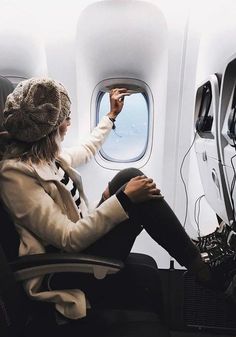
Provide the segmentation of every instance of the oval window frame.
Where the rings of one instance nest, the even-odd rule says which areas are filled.
[[[131,166],[139,168],[143,167],[148,161],[150,157],[152,147],[153,133],[153,97],[150,89],[148,85],[144,82],[140,80],[132,78],[109,78],[111,79],[106,79],[98,83],[94,89],[92,97],[91,106],[91,130],[97,125],[99,116],[99,110],[101,99],[104,93],[109,91],[109,89],[116,87],[126,87],[129,89],[136,90],[143,94],[147,105],[148,117],[148,127],[146,143],[142,153],[138,156],[130,160],[120,161],[110,157],[106,155],[104,155],[104,151],[100,151],[96,154],[95,159],[97,163],[101,166],[105,168],[112,169],[117,169],[119,170]]]

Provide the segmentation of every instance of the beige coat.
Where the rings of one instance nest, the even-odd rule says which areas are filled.
[[[81,177],[75,168],[91,159],[100,147],[111,130],[112,124],[108,117],[104,117],[99,124],[93,131],[87,141],[79,146],[64,151],[59,157],[60,164],[76,184],[79,190],[81,199],[81,208],[84,219],[80,219],[79,213],[70,193],[58,179],[50,165],[32,165],[14,160],[5,160],[0,163],[0,196],[11,214],[20,235],[20,241],[19,256],[40,253],[45,253],[46,245],[52,245],[66,252],[80,252],[105,234],[119,223],[129,218],[119,202],[116,196],[112,196],[96,209],[89,210],[87,200],[83,190]],[[83,292],[78,289],[61,291],[38,292],[42,279],[36,278],[26,282],[25,287],[28,294],[36,299],[54,302],[58,311],[67,317],[76,319],[86,315],[86,300]]]

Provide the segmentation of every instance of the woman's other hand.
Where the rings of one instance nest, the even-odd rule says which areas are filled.
[[[160,193],[160,189],[157,188],[155,183],[154,183],[153,179],[147,177],[143,175],[144,176],[138,176],[134,178],[131,179],[127,184],[125,188],[124,192],[130,199],[133,203],[137,203],[146,201],[152,199],[163,198],[163,197]]]
[[[110,91],[110,111],[107,115],[109,118],[116,119],[116,118],[121,111],[123,107],[124,103],[124,100],[125,96],[129,96],[130,94],[126,88],[115,88]]]

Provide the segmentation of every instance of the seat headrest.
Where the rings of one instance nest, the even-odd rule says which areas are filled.
[[[2,76],[0,76],[0,131],[3,131],[4,129],[2,125],[3,121],[3,112],[5,104],[6,99],[9,94],[14,90],[14,87],[12,83],[6,78]]]

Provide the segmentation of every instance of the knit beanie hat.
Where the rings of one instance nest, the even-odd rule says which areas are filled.
[[[56,129],[70,113],[71,102],[67,92],[63,85],[49,78],[30,78],[19,83],[11,94],[7,98],[4,110],[4,126],[13,138],[25,142],[34,142],[39,140],[46,136]]]

